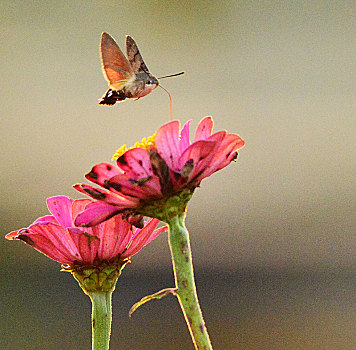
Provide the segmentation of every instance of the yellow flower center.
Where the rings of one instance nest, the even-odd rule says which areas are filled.
[[[126,144],[122,145],[114,154],[112,158],[112,160],[116,160],[127,151],[130,149],[137,148],[142,148],[148,150],[155,148],[155,134],[154,134],[151,136],[147,137],[147,140],[145,137],[140,141],[142,142],[136,142],[134,146],[127,148]]]

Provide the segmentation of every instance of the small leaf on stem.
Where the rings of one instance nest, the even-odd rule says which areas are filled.
[[[142,305],[147,302],[153,300],[158,300],[169,295],[170,294],[177,296],[177,288],[167,288],[150,295],[146,296],[142,298],[139,302],[135,303],[131,308],[129,312],[129,317]]]

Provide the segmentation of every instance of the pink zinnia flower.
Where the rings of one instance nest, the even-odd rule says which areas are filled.
[[[75,227],[74,222],[75,217],[92,201],[87,199],[74,200],[65,196],[58,196],[47,199],[48,208],[53,215],[41,217],[28,227],[7,234],[6,238],[10,240],[21,240],[52,259],[61,263],[65,269],[74,272],[87,268],[94,269],[100,266],[117,266],[121,269],[129,260],[129,258],[138,252],[161,233],[167,230],[166,226],[156,229],[159,222],[157,219],[150,219],[142,229],[135,228],[126,220],[119,215],[96,226],[89,228]]]
[[[88,205],[83,213],[78,216],[74,222],[78,225],[92,226],[123,212],[134,215],[140,214],[158,218],[165,221],[167,216],[176,208],[178,212],[184,210],[194,190],[204,178],[225,167],[238,157],[237,150],[244,145],[244,141],[237,135],[222,131],[212,134],[213,122],[212,117],[205,117],[199,124],[192,143],[190,141],[190,122],[186,123],[180,132],[180,121],[172,121],[162,126],[151,140],[145,144],[141,144],[118,155],[117,167],[107,163],[96,164],[86,176],[89,181],[96,183],[105,189],[101,189],[85,184],[78,184],[73,186],[79,191],[90,196],[98,201]]]

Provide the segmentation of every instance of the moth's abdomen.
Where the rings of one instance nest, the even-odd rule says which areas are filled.
[[[112,106],[113,105],[117,102],[119,102],[125,100],[126,98],[125,92],[121,90],[117,91],[115,91],[111,89],[110,88],[102,98],[99,103],[99,104]]]

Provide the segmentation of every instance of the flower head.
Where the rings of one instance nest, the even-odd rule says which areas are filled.
[[[76,273],[90,270],[90,275],[97,269],[101,270],[106,267],[106,272],[117,274],[130,258],[161,233],[167,230],[165,226],[156,230],[159,220],[151,218],[142,229],[134,228],[129,222],[118,215],[96,226],[88,228],[77,227],[73,224],[75,217],[87,207],[93,201],[86,199],[74,200],[65,196],[58,196],[47,199],[47,204],[52,215],[41,217],[28,227],[7,234],[6,238],[10,240],[21,240],[52,259],[61,263],[65,269]]]
[[[100,189],[86,184],[78,184],[73,186],[79,191],[90,196],[98,201],[87,206],[85,211],[76,218],[76,225],[94,225],[112,216],[122,212],[145,215],[158,218],[167,222],[167,216],[175,215],[185,210],[186,205],[195,189],[204,178],[225,167],[237,158],[237,150],[244,145],[244,141],[237,135],[222,131],[212,134],[213,122],[212,117],[205,117],[199,124],[195,134],[193,142],[190,142],[190,122],[186,123],[180,132],[180,121],[172,121],[162,126],[156,133],[154,139],[140,147],[125,149],[123,154],[116,152],[117,162],[117,167],[107,163],[96,164],[86,176],[88,180],[104,188]]]

